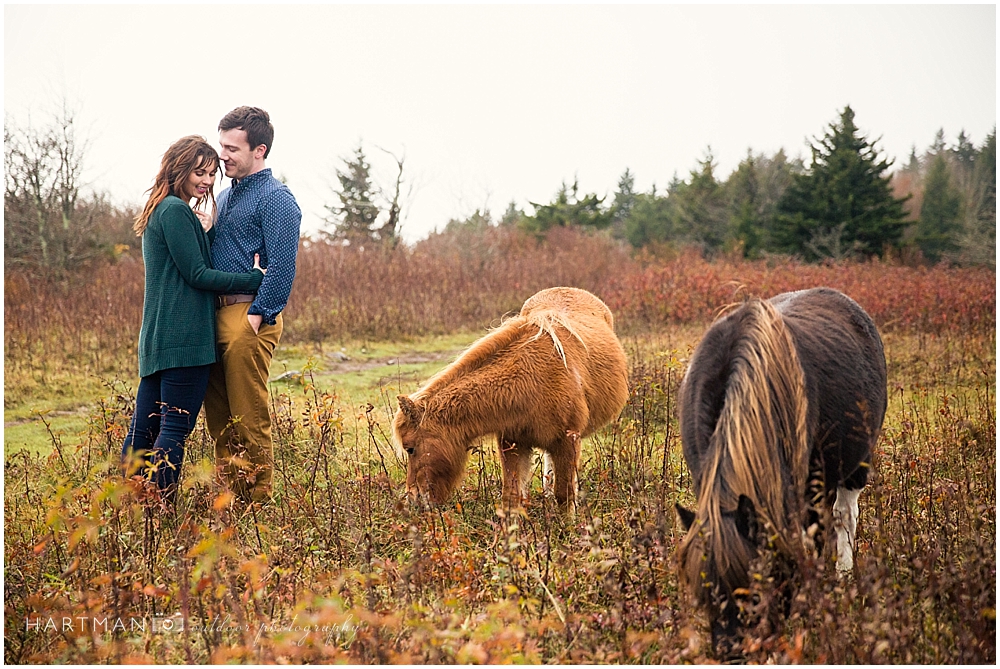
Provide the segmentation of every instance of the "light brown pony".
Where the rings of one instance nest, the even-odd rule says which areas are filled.
[[[560,507],[569,513],[574,511],[581,440],[617,417],[628,398],[626,358],[614,331],[614,318],[605,304],[593,294],[577,288],[558,287],[540,291],[525,302],[520,313],[471,345],[458,359],[409,396],[399,395],[399,409],[393,421],[393,441],[408,454],[407,487],[411,497],[424,492],[433,503],[442,504],[455,490],[464,474],[470,447],[476,438],[490,434],[496,437],[503,469],[503,505],[508,508],[520,508],[530,477],[532,452],[536,447],[549,455],[555,471],[554,492]]]

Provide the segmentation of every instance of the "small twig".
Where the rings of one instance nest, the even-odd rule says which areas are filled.
[[[557,601],[541,577],[537,569],[533,572],[536,578],[548,597],[554,608],[561,622],[565,625],[566,623],[566,619]]]
[[[61,441],[57,435],[53,431],[50,423],[45,418],[45,412],[37,411],[33,411],[43,423],[50,437],[50,439],[58,455],[59,459],[67,473],[70,473],[70,469],[63,456]]]

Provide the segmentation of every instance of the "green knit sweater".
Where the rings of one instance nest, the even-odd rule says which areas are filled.
[[[211,268],[209,239],[189,205],[170,194],[154,209],[143,235],[142,244],[145,273],[144,305],[139,342],[139,375],[144,377],[167,368],[204,365],[216,362],[216,327],[214,298],[216,293],[256,293],[264,274],[255,270],[246,274],[225,273]]]

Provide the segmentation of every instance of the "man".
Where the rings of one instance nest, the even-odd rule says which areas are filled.
[[[212,254],[213,268],[230,272],[248,272],[257,253],[267,272],[256,294],[218,295],[216,316],[219,359],[211,369],[205,403],[207,426],[216,443],[216,459],[234,492],[245,502],[269,500],[273,473],[273,454],[269,407],[268,377],[271,359],[282,332],[282,311],[288,300],[294,277],[301,217],[300,209],[288,188],[273,176],[264,163],[272,147],[274,130],[267,113],[260,108],[242,106],[230,112],[219,122],[221,157],[226,177],[232,177],[232,186],[219,194]]]

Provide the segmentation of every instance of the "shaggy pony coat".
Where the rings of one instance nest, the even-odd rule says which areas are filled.
[[[873,447],[880,432],[886,407],[886,368],[882,342],[870,317],[852,300],[836,290],[819,288],[778,295],[770,300],[751,299],[717,321],[704,336],[692,358],[680,390],[680,417],[684,456],[693,477],[697,506],[693,513],[678,508],[689,531],[678,550],[681,574],[708,610],[716,649],[732,645],[739,629],[733,593],[749,585],[749,564],[766,538],[788,566],[797,564],[804,551],[803,530],[820,516],[810,506],[821,499],[831,508],[839,489],[857,491],[866,484]]]
[[[433,503],[443,503],[457,487],[465,471],[469,450],[475,439],[489,434],[496,437],[503,469],[503,504],[512,508],[520,507],[530,478],[532,449],[540,449],[548,455],[554,470],[554,493],[560,505],[571,513],[575,503],[581,440],[617,417],[628,398],[626,358],[615,332],[613,315],[599,298],[581,289],[561,287],[544,290],[527,299],[519,313],[470,346],[458,359],[409,396],[399,395],[399,409],[393,421],[393,441],[407,453],[407,488],[411,496],[424,492]]]

